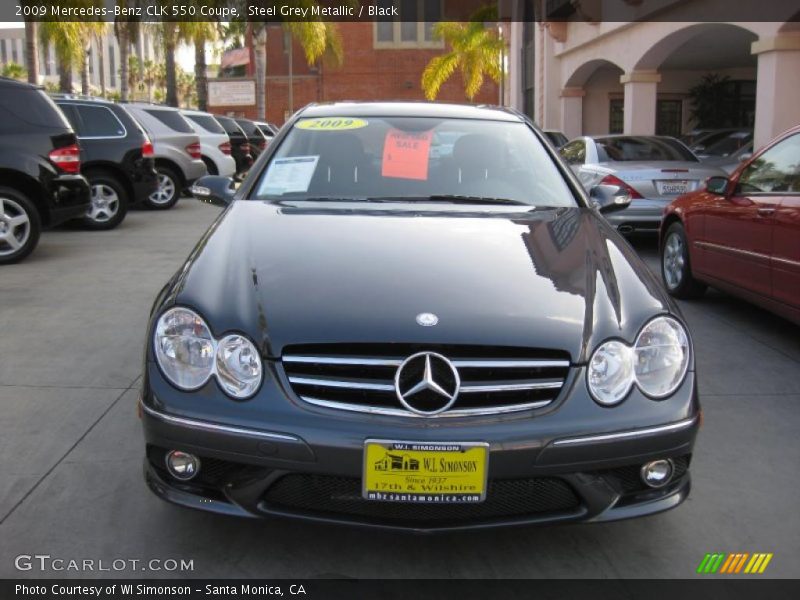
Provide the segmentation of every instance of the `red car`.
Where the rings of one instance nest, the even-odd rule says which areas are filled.
[[[680,197],[667,206],[660,231],[662,276],[669,294],[679,298],[699,297],[709,285],[744,298],[800,324],[800,125],[782,134],[744,163],[729,177],[709,177],[704,189]]]

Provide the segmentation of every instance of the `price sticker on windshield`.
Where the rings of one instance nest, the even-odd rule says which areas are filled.
[[[433,135],[432,131],[407,132],[392,128],[387,132],[384,143],[382,166],[382,177],[388,177],[419,180],[428,180],[428,167],[431,143]]]
[[[315,118],[313,119],[305,119],[298,122],[295,127],[303,130],[322,131],[340,131],[364,128],[368,125],[368,121],[356,118]]]

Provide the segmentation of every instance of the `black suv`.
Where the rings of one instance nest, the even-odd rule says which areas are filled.
[[[254,160],[257,159],[261,152],[266,149],[268,143],[267,139],[258,127],[255,122],[248,119],[240,118],[234,118],[234,121],[241,127],[248,139],[252,155]]]
[[[92,204],[83,219],[84,226],[93,229],[112,229],[123,221],[129,206],[144,202],[156,190],[158,183],[153,156],[153,147],[147,135],[135,119],[120,105],[100,99],[66,95],[52,96],[77,133],[81,148],[82,172],[90,183]]]
[[[236,175],[241,178],[249,169],[253,163],[253,158],[249,141],[245,133],[233,118],[218,115],[214,115],[217,120],[229,136],[231,145],[231,153],[236,163]]]
[[[42,228],[51,227],[85,214],[90,202],[89,184],[80,173],[80,150],[75,132],[51,99],[38,87],[0,77],[0,264],[14,263],[24,258],[36,247]]]

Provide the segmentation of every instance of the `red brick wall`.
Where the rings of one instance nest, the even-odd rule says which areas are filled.
[[[296,110],[311,102],[347,100],[361,101],[380,100],[425,100],[420,81],[423,70],[432,58],[446,51],[446,48],[434,49],[375,49],[373,41],[373,24],[364,22],[342,22],[337,25],[342,38],[344,54],[343,65],[336,67],[325,63],[318,67],[309,67],[301,48],[295,43],[293,47],[293,109]],[[280,25],[271,25],[268,31],[267,54],[267,120],[280,125],[284,122],[284,113],[288,108],[288,55],[284,50],[284,38]],[[436,100],[446,102],[467,102],[460,72],[456,72],[441,89]],[[483,87],[472,102],[495,104],[499,101],[499,86],[487,77]],[[251,118],[256,118],[256,111],[254,107],[235,107],[230,109]],[[223,109],[214,109],[225,113]]]

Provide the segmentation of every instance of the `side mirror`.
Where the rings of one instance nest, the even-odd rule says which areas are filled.
[[[753,152],[745,152],[740,156],[739,160],[740,162],[744,162],[748,160],[753,156]]]
[[[193,196],[199,200],[213,205],[225,207],[230,204],[233,199],[235,192],[231,178],[221,176],[207,175],[199,179],[191,186],[190,190]]]
[[[717,195],[726,195],[729,184],[728,178],[721,176],[712,176],[706,180],[705,188],[707,192]]]
[[[629,191],[622,187],[614,185],[599,184],[591,188],[589,192],[591,202],[597,210],[602,213],[609,213],[627,208],[630,204],[632,199]]]

